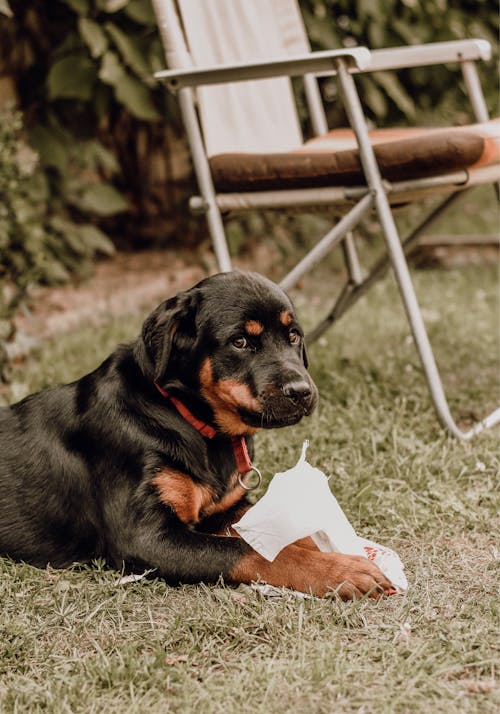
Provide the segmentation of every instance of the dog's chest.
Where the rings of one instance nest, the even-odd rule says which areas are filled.
[[[170,467],[166,467],[157,472],[152,481],[157,490],[159,500],[173,510],[179,520],[188,525],[193,525],[199,522],[202,518],[226,511],[239,502],[247,491],[238,483],[238,475],[236,470],[229,480],[225,491],[221,494],[210,486],[197,482],[188,475]]]

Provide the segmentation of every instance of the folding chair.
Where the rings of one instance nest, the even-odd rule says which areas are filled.
[[[286,290],[292,286],[336,245],[342,243],[349,278],[332,310],[307,338],[311,342],[344,313],[392,265],[437,414],[443,426],[458,438],[467,439],[500,421],[500,408],[466,432],[459,428],[451,415],[411,279],[406,258],[420,236],[444,210],[450,207],[465,188],[484,183],[498,184],[500,177],[500,120],[489,121],[474,61],[490,59],[490,46],[485,40],[467,40],[373,51],[360,47],[311,53],[297,0],[152,0],[170,69],[156,74],[178,97],[201,195],[190,198],[191,210],[205,214],[220,270],[232,269],[221,215],[255,209],[333,207],[342,217],[280,283]],[[424,129],[368,130],[355,83],[355,74],[443,63],[459,63],[477,124],[436,130]],[[351,231],[372,210],[378,216],[388,252],[363,279]],[[337,77],[351,130],[328,131],[316,77],[328,75]],[[391,208],[438,194],[448,196],[401,241]],[[315,138],[304,143],[290,78],[302,76]]]

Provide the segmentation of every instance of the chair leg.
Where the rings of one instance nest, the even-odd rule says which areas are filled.
[[[441,424],[455,436],[462,439],[469,439],[484,429],[500,422],[500,407],[485,419],[466,432],[462,431],[455,422],[450,411],[415,292],[394,219],[369,137],[361,105],[353,79],[343,62],[338,61],[338,76],[348,117],[357,139],[361,160],[368,185],[374,196],[374,203],[383,231],[390,259],[396,278],[435,409]]]
[[[310,346],[326,332],[338,318],[340,314],[343,314],[346,310],[350,302],[351,297],[354,293],[355,288],[349,280],[346,281],[337,298],[332,308],[325,318],[320,321],[311,331],[306,334],[305,338],[307,346]]]
[[[179,99],[182,116],[192,153],[194,167],[201,195],[204,199],[206,218],[219,269],[223,272],[230,271],[232,267],[223,224],[219,208],[217,204],[215,191],[206,155],[190,88],[185,88],[179,91]]]
[[[362,219],[366,215],[372,210],[373,200],[370,193],[366,193],[350,211],[329,231],[323,237],[314,247],[280,282],[280,286],[285,290],[289,289],[298,282],[301,277],[322,260],[322,259],[335,245],[344,240],[346,236]]]
[[[347,295],[341,295],[330,311],[307,337],[308,345],[319,337],[351,307],[362,297],[366,294],[371,287],[384,276],[391,265],[388,254],[384,254],[375,264],[365,278],[357,284],[352,285]],[[434,224],[442,215],[447,210],[463,197],[467,190],[454,193],[447,197],[426,216],[402,241],[402,245],[405,256],[409,257],[418,243],[418,239],[424,231]]]
[[[345,239],[342,243],[342,248],[344,256],[344,260],[347,268],[351,285],[359,285],[362,281],[362,274],[359,260],[355,245],[353,232],[349,231],[346,236]]]
[[[306,335],[306,341],[307,345],[311,344],[323,334],[333,322],[337,319],[337,315],[342,313],[346,310],[354,291],[363,285],[363,281],[361,269],[354,241],[353,231],[349,231],[341,244],[348,273],[348,278],[340,292],[332,309],[325,319],[318,323],[316,327]]]

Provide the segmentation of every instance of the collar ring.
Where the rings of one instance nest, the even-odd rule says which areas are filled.
[[[256,466],[252,466],[250,470],[243,474],[238,474],[238,482],[241,487],[247,491],[253,490],[257,488],[261,485],[262,481],[262,475],[260,471]],[[252,481],[249,485],[246,482],[246,478],[249,474],[253,474]]]

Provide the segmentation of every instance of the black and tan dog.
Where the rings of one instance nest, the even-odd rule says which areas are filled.
[[[285,548],[271,564],[261,557],[229,527],[248,509],[243,471],[249,468],[247,448],[252,453],[252,435],[260,429],[292,425],[314,410],[318,392],[308,373],[302,333],[289,298],[273,283],[256,274],[235,272],[217,275],[162,303],[146,320],[138,341],[118,348],[98,369],[75,382],[32,395],[12,407],[0,409],[0,554],[41,566],[48,564],[59,567],[100,557],[118,569],[150,569],[170,583],[214,582],[221,576],[229,582],[248,582],[256,579],[322,595],[335,588],[344,598],[366,593],[376,597],[391,587],[376,566],[364,558],[319,552],[309,539]]]

